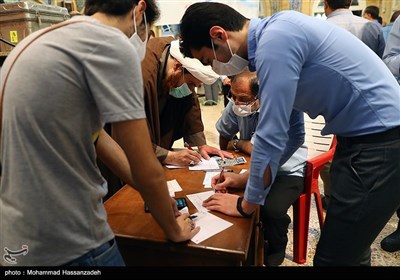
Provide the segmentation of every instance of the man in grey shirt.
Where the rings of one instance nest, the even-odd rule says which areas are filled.
[[[0,248],[6,252],[0,261],[0,265],[39,266],[72,265],[119,266],[124,264],[115,242],[113,233],[107,222],[107,218],[102,199],[107,192],[107,185],[96,164],[97,157],[115,164],[114,170],[137,188],[152,211],[153,216],[171,241],[178,242],[188,240],[200,230],[185,221],[188,215],[184,214],[176,218],[176,207],[169,195],[163,171],[153,152],[145,116],[140,60],[146,45],[147,29],[158,18],[158,11],[153,0],[86,0],[85,11],[89,16],[76,16],[56,29],[45,29],[32,34],[19,43],[6,59],[1,71],[1,91],[3,95],[3,106],[1,138],[1,156],[2,172],[0,190]],[[105,122],[112,123],[118,145],[101,130]]]
[[[350,32],[357,37],[362,41],[381,58],[383,54],[385,46],[385,42],[382,29],[378,25],[373,22],[361,17],[354,15],[351,10],[349,10],[352,0],[324,0],[324,7],[325,13],[327,17],[327,21],[342,27]]]

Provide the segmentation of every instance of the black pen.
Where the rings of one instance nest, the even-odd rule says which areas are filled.
[[[198,217],[197,215],[191,215],[188,217],[192,220]]]

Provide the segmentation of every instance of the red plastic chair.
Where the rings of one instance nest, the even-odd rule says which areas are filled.
[[[336,146],[336,137],[333,137],[329,150],[322,153],[307,160],[305,180],[305,187],[304,191],[293,205],[293,261],[297,263],[302,264],[306,262],[307,254],[308,237],[311,203],[311,195],[314,194],[317,210],[320,228],[322,231],[324,220],[324,216],[318,184],[318,180],[320,172],[323,166],[333,158]]]

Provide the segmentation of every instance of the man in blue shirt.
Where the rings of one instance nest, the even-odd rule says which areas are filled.
[[[264,249],[264,264],[268,266],[279,266],[284,260],[286,247],[288,240],[287,234],[289,225],[291,220],[287,212],[290,206],[298,199],[304,188],[304,174],[307,156],[307,148],[303,144],[279,169],[276,179],[267,197],[261,212],[265,244]],[[258,123],[259,106],[258,95],[258,81],[255,72],[244,72],[235,76],[231,80],[231,88],[232,98],[219,119],[216,124],[216,128],[220,135],[220,146],[221,150],[232,149],[241,151],[250,155],[252,151],[253,143],[256,136],[254,132]],[[225,173],[222,178],[218,175],[213,178],[213,187],[217,190],[224,190],[227,188],[240,188],[244,190],[249,173],[247,172],[242,174],[229,173]],[[290,123],[291,126],[297,126],[302,133],[297,136],[299,146],[304,142],[304,127],[303,112],[293,111],[290,119],[295,121]],[[239,139],[233,137],[240,131]],[[222,180],[222,183],[217,183]]]
[[[260,84],[260,113],[252,155],[250,171],[244,198],[229,194],[215,193],[211,199],[218,201],[218,207],[211,205],[207,209],[217,209],[227,214],[238,216],[246,216],[252,213],[258,205],[262,205],[274,181],[282,158],[288,158],[289,148],[296,139],[291,135],[296,133],[290,128],[289,121],[292,109],[305,112],[313,119],[322,114],[326,124],[321,134],[337,134],[338,143],[331,169],[332,189],[330,205],[314,259],[314,265],[370,265],[370,246],[400,204],[400,88],[393,76],[379,57],[362,42],[346,30],[326,22],[293,11],[279,12],[268,18],[249,20],[227,5],[213,2],[204,2],[191,5],[181,19],[181,51],[187,56],[196,57],[205,64],[212,64],[214,71],[221,75],[232,75],[242,72],[247,66],[252,71],[256,71]]]

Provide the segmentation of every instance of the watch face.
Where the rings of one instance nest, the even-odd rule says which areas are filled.
[[[239,141],[239,139],[235,139],[233,142],[233,146],[235,150],[239,149],[237,147],[237,145]]]

